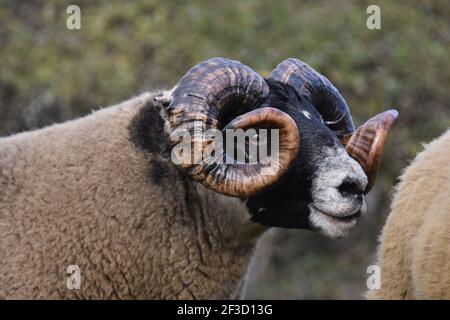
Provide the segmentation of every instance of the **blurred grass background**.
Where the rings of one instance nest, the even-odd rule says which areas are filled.
[[[437,136],[450,126],[450,23],[450,4],[448,0],[424,1],[312,1],[251,0],[243,1],[126,1],[40,1],[0,0],[0,136],[35,128],[87,114],[90,110],[116,103],[146,90],[173,86],[188,69],[200,61],[217,55],[239,60],[265,76],[279,62],[288,57],[300,58],[327,76],[341,91],[349,104],[357,125],[377,113],[393,107],[399,109],[400,117],[389,138],[376,186],[369,196],[369,213],[345,240],[332,241],[306,231],[273,229],[262,242],[251,272],[245,298],[333,298],[337,299],[360,298],[366,289],[366,267],[373,263],[377,238],[387,214],[393,185],[401,171],[422,148],[421,144]],[[81,7],[81,30],[67,30],[66,25],[66,7],[75,3]],[[381,30],[366,29],[367,6],[375,3],[381,7]]]

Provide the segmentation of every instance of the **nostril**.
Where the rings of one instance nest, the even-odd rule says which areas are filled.
[[[346,179],[338,188],[338,190],[341,194],[342,196],[347,197],[355,197],[361,200],[362,200],[363,191],[356,182]]]

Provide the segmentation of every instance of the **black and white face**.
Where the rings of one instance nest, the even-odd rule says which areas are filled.
[[[346,236],[351,228],[355,225],[358,219],[365,211],[365,204],[363,192],[367,184],[367,177],[359,164],[349,156],[335,134],[325,125],[319,112],[305,99],[297,95],[295,91],[288,87],[269,82],[271,92],[269,98],[263,105],[275,107],[289,114],[296,122],[300,135],[300,149],[288,172],[275,184],[270,187],[247,199],[246,204],[252,216],[252,220],[264,225],[277,227],[311,229],[331,238],[338,238]]]

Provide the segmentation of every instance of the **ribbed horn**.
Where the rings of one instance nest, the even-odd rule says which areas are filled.
[[[279,64],[271,73],[269,78],[288,85],[297,90],[298,94],[306,97],[320,113],[326,125],[335,132],[343,143],[355,130],[351,115],[347,104],[342,96],[332,83],[325,77],[317,72],[307,64],[296,58],[288,58]]]
[[[269,95],[269,88],[264,79],[251,69],[237,61],[228,60],[223,58],[214,58],[209,60],[202,62],[188,71],[181,79],[172,94],[172,100],[168,108],[169,118],[173,136],[179,134],[181,129],[187,131],[192,136],[193,146],[188,161],[184,161],[180,165],[190,176],[212,190],[229,196],[242,197],[248,197],[277,181],[281,175],[285,173],[298,151],[300,140],[298,129],[293,119],[285,113],[275,108],[255,109]],[[216,160],[223,155],[210,155],[205,154],[205,150],[214,150],[216,141],[205,138],[205,131],[209,129],[245,129],[258,127],[279,129],[279,162],[270,166],[262,164],[224,163]],[[229,115],[241,115],[233,120],[226,126],[223,119],[229,119]],[[174,147],[180,142],[175,140]]]
[[[386,140],[389,129],[395,121],[398,116],[398,112],[395,110],[388,110],[370,119],[356,130],[356,131],[347,142],[346,147],[347,153],[360,164],[368,177],[368,182],[365,193],[368,193],[373,186],[376,178],[379,164],[384,144]]]

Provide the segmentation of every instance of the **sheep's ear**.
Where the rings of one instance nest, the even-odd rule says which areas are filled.
[[[160,93],[153,98],[154,101],[161,104],[166,107],[171,103],[172,99],[172,91],[170,90],[165,90]]]
[[[386,140],[388,131],[398,116],[398,112],[395,110],[388,110],[370,119],[356,130],[349,139],[346,145],[346,149],[349,155],[359,163],[368,177],[368,182],[365,193],[368,193],[373,186],[377,175],[377,172],[384,144]]]

